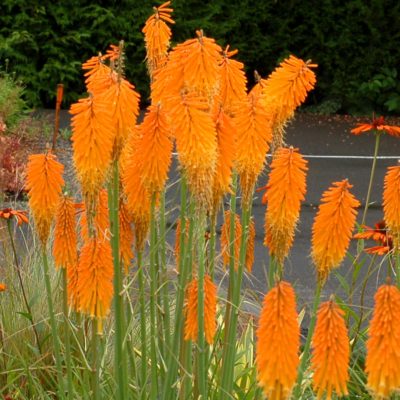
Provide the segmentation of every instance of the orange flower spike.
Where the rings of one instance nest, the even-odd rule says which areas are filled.
[[[79,268],[78,261],[74,264],[67,265],[67,285],[68,303],[75,311],[79,311],[79,303],[78,280],[79,282],[78,275],[78,266]]]
[[[224,214],[224,222],[221,229],[221,235],[220,239],[221,243],[221,251],[224,265],[228,266],[230,262],[230,227],[231,213],[228,209]],[[240,221],[240,217],[235,213],[235,219],[234,248],[234,261],[235,269],[239,268],[238,267],[239,256],[240,248],[240,244],[242,233],[242,227]]]
[[[255,226],[253,218],[251,218],[249,223],[248,230],[247,244],[245,262],[246,267],[249,273],[251,273],[254,262],[254,255],[255,241],[256,233]]]
[[[306,185],[307,162],[295,148],[281,148],[276,152],[271,165],[271,170],[269,176],[269,180],[263,200],[268,203],[265,218],[265,235],[264,244],[269,247],[270,255],[274,255],[281,264],[288,253],[293,242],[296,226],[299,218],[301,207],[301,202],[305,199]]]
[[[58,207],[56,218],[54,235],[53,252],[56,267],[67,268],[71,265],[75,265],[77,262],[77,244],[76,221],[75,217],[76,213],[74,202],[72,198],[65,195],[63,195],[60,200]]]
[[[400,339],[400,291],[396,286],[389,284],[381,285],[375,295],[375,306],[369,330],[369,338],[366,343],[367,353],[366,360],[367,386],[372,392],[376,398],[383,399],[389,398],[391,394],[398,390],[400,386],[400,353],[398,348]]]
[[[120,234],[120,256],[122,261],[124,265],[124,269],[126,274],[128,273],[128,269],[130,265],[134,255],[133,254],[132,246],[134,241],[134,234],[132,224],[132,217],[129,211],[126,203],[124,199],[121,199],[119,205],[119,212]]]
[[[262,97],[253,92],[245,102],[241,104],[240,112],[236,115],[235,119],[237,130],[236,157],[236,168],[240,177],[240,183],[243,195],[243,204],[249,204],[257,178],[262,171],[264,166],[266,155],[269,149],[269,145],[272,139],[272,133],[270,117],[262,103]]]
[[[114,126],[112,117],[113,107],[107,103],[90,97],[80,100],[71,106],[70,113],[73,115],[72,120],[72,126],[73,158],[77,175],[82,187],[83,195],[87,203],[92,206],[105,180],[108,169],[112,160],[113,144],[115,136],[115,131],[109,127]]]
[[[289,399],[292,388],[296,381],[298,364],[299,364],[300,334],[300,330],[298,322],[296,308],[295,293],[291,285],[287,282],[282,281],[278,283],[265,297],[259,321],[259,326],[256,333],[257,339],[256,359],[257,375],[258,382],[268,399],[281,400]]]
[[[91,238],[84,246],[81,251],[78,268],[78,279],[77,286],[79,302],[79,310],[93,317],[98,318],[100,322],[109,312],[113,295],[113,265],[111,247],[109,242],[95,238]]]
[[[356,127],[351,130],[351,133],[355,135],[360,135],[365,132],[371,131],[372,130],[377,131],[381,131],[385,132],[390,135],[396,137],[400,137],[400,126],[395,126],[387,125],[383,116],[378,118],[374,118],[371,124],[363,123],[358,123]]]
[[[326,392],[326,399],[331,400],[334,390],[338,396],[348,395],[347,384],[349,377],[349,367],[350,349],[348,333],[343,316],[344,313],[333,300],[321,304],[318,311],[315,330],[312,341],[313,345],[311,367],[314,371],[313,378],[313,384],[314,388],[317,392],[317,398],[321,400]]]
[[[238,52],[237,50],[229,51],[229,44],[222,53],[222,56],[220,64],[220,96],[224,109],[229,115],[235,115],[239,106],[246,98],[246,90],[247,80],[244,71],[244,64],[231,58]]]
[[[215,126],[209,111],[207,100],[204,97],[193,94],[183,95],[182,101],[178,101],[173,109],[171,109],[170,116],[174,123],[174,133],[179,161],[187,176],[189,186],[192,193],[198,201],[201,206],[211,206],[212,198],[213,179],[214,177],[217,155],[217,140]]]
[[[18,226],[20,226],[24,223],[28,224],[29,222],[27,215],[27,211],[21,210],[16,210],[9,208],[5,208],[1,210],[0,211],[0,218],[4,219],[5,220],[9,220],[14,217],[17,221]]]
[[[204,326],[206,343],[207,342],[210,346],[213,342],[216,330],[216,317],[217,295],[217,287],[211,279],[209,275],[205,275],[204,280]],[[193,279],[188,285],[186,292],[186,303],[184,312],[185,314],[184,339],[189,340],[197,341],[198,333],[198,279]]]
[[[214,177],[213,198],[213,212],[217,214],[222,197],[226,194],[231,192],[232,174],[235,158],[235,145],[237,133],[235,125],[233,121],[224,111],[221,106],[219,109],[214,115],[217,137],[217,157],[216,168]]]
[[[394,236],[396,242],[396,247],[398,247],[400,238],[400,166],[393,166],[388,168],[384,181],[383,204],[384,213],[384,217],[386,224],[389,229],[390,233]]]
[[[49,152],[45,154],[30,155],[27,167],[27,178],[26,187],[28,191],[29,201],[29,205],[32,212],[38,234],[43,246],[46,244],[50,231],[51,224],[56,213],[64,181],[62,177],[64,166],[56,160],[54,155]]]
[[[171,30],[167,23],[173,24],[175,23],[171,18],[172,8],[168,8],[171,2],[169,1],[154,9],[154,14],[148,18],[142,31],[145,35],[146,53],[147,53],[146,58],[148,69],[151,77],[162,67],[165,65],[167,58],[167,54],[170,44],[171,34]]]
[[[159,192],[163,191],[167,179],[171,161],[173,145],[171,139],[171,133],[166,114],[163,108],[158,105],[150,105],[143,121],[139,128],[141,136],[141,140],[139,141],[137,150],[138,160],[141,166],[141,177],[143,185],[151,192]]]
[[[354,228],[357,213],[356,208],[361,204],[348,190],[352,188],[347,179],[335,183],[323,194],[317,215],[315,218],[312,231],[312,251],[311,255],[316,266],[319,280],[322,284],[325,282],[331,270],[339,265],[342,261],[346,254]]]
[[[308,92],[314,88],[316,81],[315,73],[311,69],[316,68],[317,64],[312,64],[308,61],[306,62],[290,54],[290,57],[284,60],[267,79],[264,93],[267,99],[273,99],[281,105],[287,107],[292,110],[294,110],[305,101]]]
[[[87,71],[84,75],[86,79],[85,80],[87,91],[96,97],[105,93],[110,87],[115,79],[115,72],[108,66],[103,63],[104,57],[100,56],[93,57],[83,64],[82,68]]]

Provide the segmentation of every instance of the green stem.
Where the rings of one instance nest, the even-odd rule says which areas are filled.
[[[118,160],[113,160],[113,170],[112,183],[109,189],[109,201],[110,223],[112,236],[111,241],[114,269],[114,299],[115,321],[115,337],[114,366],[116,382],[116,395],[117,400],[123,400],[127,398],[127,367],[124,346],[125,327],[122,291],[122,274],[120,262],[119,237],[119,181]]]
[[[138,271],[138,275],[140,310],[140,322],[141,344],[141,398],[145,398],[146,396],[147,365],[147,337],[146,326],[147,314],[146,316],[145,286],[144,273],[143,268],[142,251],[138,251],[137,257]]]
[[[198,354],[197,377],[199,392],[202,399],[207,399],[207,349],[205,340],[204,323],[204,303],[205,297],[204,290],[205,264],[204,243],[205,239],[204,235],[205,231],[205,216],[204,211],[201,210],[198,219],[198,294],[198,348],[197,346]]]
[[[162,399],[176,399],[176,392],[173,388],[174,381],[176,377],[179,365],[178,365],[180,350],[180,346],[182,339],[183,313],[182,312],[183,307],[186,283],[187,283],[187,269],[185,265],[185,257],[181,255],[185,248],[186,225],[184,222],[186,218],[187,186],[186,180],[182,176],[181,187],[181,202],[180,217],[181,225],[180,248],[181,254],[179,264],[179,270],[178,285],[176,294],[175,313],[175,324],[171,347],[167,359],[167,373],[164,386]]]
[[[38,333],[33,319],[33,315],[28,300],[21,273],[21,270],[18,258],[11,228],[11,224],[10,220],[7,220],[7,226],[11,245],[13,252],[15,264],[17,274],[20,285],[23,298],[28,315],[35,337],[39,353],[42,354],[41,344],[40,342]]]
[[[70,329],[69,325],[68,308],[68,304],[67,281],[67,269],[63,267],[62,271],[63,291],[63,310],[64,322],[65,336],[66,364],[67,378],[68,398],[73,400],[74,396],[72,381],[72,373],[71,354]]]
[[[309,354],[313,335],[316,322],[317,312],[320,301],[322,288],[322,284],[318,282],[314,299],[312,314],[306,341],[304,347],[300,365],[299,368],[297,383],[294,392],[294,399],[301,399],[301,395],[302,383],[305,371],[307,367],[307,364],[309,360]]]
[[[64,380],[62,370],[61,354],[60,347],[59,338],[57,330],[53,304],[49,270],[47,255],[43,245],[42,253],[44,270],[44,277],[46,290],[46,294],[49,312],[49,316],[54,349],[54,353],[56,362],[57,375],[58,385],[58,394],[60,399],[65,399]]]
[[[157,277],[155,257],[156,257],[156,251],[155,212],[155,207],[156,195],[153,193],[151,203],[151,211],[150,234],[150,348],[151,370],[150,400],[155,400],[157,397],[158,388],[157,379],[157,365],[156,342],[156,305]]]
[[[212,216],[210,222],[211,222],[210,231],[210,240],[209,244],[210,248],[209,265],[209,273],[212,280],[214,279],[215,260],[216,256],[216,232],[217,218],[216,214]]]
[[[99,344],[98,323],[97,318],[92,319],[92,353],[93,361],[92,359],[93,365],[92,369],[93,375],[93,381],[92,385],[93,389],[93,400],[101,400],[100,385],[100,364],[101,366],[100,360],[101,360],[99,352]]]
[[[373,161],[370,174],[370,178],[369,183],[365,206],[362,219],[361,225],[365,224],[366,217],[369,206],[370,198],[372,192],[372,188],[376,167],[376,165],[379,148],[380,138],[381,134],[378,132],[376,135],[374,152]]]

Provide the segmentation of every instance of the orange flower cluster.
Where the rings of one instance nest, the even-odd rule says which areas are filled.
[[[257,377],[259,383],[268,399],[283,400],[289,398],[293,386],[296,380],[299,361],[300,337],[300,330],[297,318],[295,293],[291,285],[287,282],[283,282],[278,283],[265,297],[259,321],[259,326],[257,330],[257,351],[256,355]]]
[[[76,221],[75,215],[76,211],[75,205],[73,199],[65,195],[63,195],[60,200],[58,207],[56,218],[54,235],[53,250],[53,254],[56,267],[68,268],[77,263],[77,244]]]
[[[385,132],[391,136],[400,137],[400,127],[396,126],[387,125],[383,116],[378,117],[380,118],[374,118],[371,124],[363,123],[358,123],[356,128],[352,129],[351,133],[355,135],[360,135],[365,132],[372,131],[370,130],[377,131],[381,131]]]
[[[174,22],[171,18],[172,8],[170,8],[171,1],[167,1],[158,7],[154,7],[154,14],[148,18],[142,31],[145,35],[146,53],[147,53],[146,58],[148,68],[150,76],[154,76],[160,68],[161,68],[166,64],[167,58],[167,52],[170,44],[171,30],[167,23],[174,24]]]
[[[349,366],[350,348],[348,334],[342,311],[333,300],[320,304],[317,316],[317,320],[313,338],[313,346],[311,366],[314,372],[313,377],[313,383],[314,387],[317,392],[317,398],[321,400],[326,392],[326,399],[331,400],[334,390],[338,396],[348,395],[347,384],[349,377]]]
[[[278,261],[282,266],[285,256],[286,258],[294,240],[295,231],[301,208],[301,202],[304,200],[306,191],[306,173],[308,169],[307,162],[298,151],[298,149],[290,148],[282,148],[277,151],[271,165],[271,171],[269,175],[269,180],[263,200],[268,206],[265,217],[265,235],[264,244],[269,247],[269,251]]]
[[[388,233],[385,221],[381,221],[376,223],[374,228],[362,225],[364,231],[354,235],[353,238],[358,239],[372,239],[380,245],[364,249],[365,252],[369,254],[385,255],[393,249],[393,239],[392,235]]]
[[[1,210],[0,211],[0,218],[7,220],[9,220],[14,217],[17,221],[18,226],[20,226],[24,223],[29,223],[29,221],[27,215],[27,211],[20,210],[16,210],[9,208],[5,208]]]
[[[208,344],[212,345],[216,329],[216,317],[217,295],[217,290],[216,286],[211,279],[209,275],[205,275],[204,280],[204,324],[205,338]],[[198,336],[198,279],[193,279],[188,285],[186,293],[186,303],[184,312],[185,314],[184,339],[196,341]]]
[[[49,152],[45,154],[30,155],[27,167],[27,178],[26,187],[28,191],[29,201],[29,205],[32,212],[38,234],[41,241],[42,245],[46,244],[50,232],[50,228],[56,212],[64,182],[62,177],[64,166],[57,161],[55,156]]]
[[[325,282],[331,270],[339,265],[345,256],[346,252],[348,248],[354,227],[357,213],[356,209],[360,204],[358,200],[350,193],[349,189],[352,188],[347,179],[339,182],[334,182],[332,186],[323,194],[317,215],[314,221],[312,235],[312,254],[313,261],[317,269],[318,278],[321,283]]]
[[[375,307],[369,330],[369,338],[366,344],[367,349],[366,366],[366,371],[368,375],[367,385],[375,397],[381,399],[389,398],[392,393],[400,389],[400,353],[398,349],[398,344],[400,340],[400,291],[396,286],[389,284],[385,284],[380,287],[375,295]]]
[[[400,166],[393,166],[388,168],[384,181],[383,204],[384,214],[384,218],[391,235],[393,235],[395,242],[395,246],[398,247],[399,245],[400,233]]]

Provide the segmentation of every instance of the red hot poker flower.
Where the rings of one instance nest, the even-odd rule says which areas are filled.
[[[373,119],[371,124],[365,123],[358,123],[356,127],[351,130],[351,133],[355,135],[360,135],[365,132],[373,130],[378,131],[383,131],[391,135],[396,137],[400,137],[400,127],[396,126],[387,125],[383,116]]]

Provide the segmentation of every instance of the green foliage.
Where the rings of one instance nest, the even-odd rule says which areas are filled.
[[[400,55],[398,22],[400,18],[400,3],[394,0],[351,0],[344,3],[337,0],[282,1],[272,0],[257,2],[249,0],[215,0],[208,2],[196,0],[174,0],[172,5],[175,10],[173,16],[177,23],[173,27],[174,43],[193,37],[196,29],[203,29],[206,35],[215,37],[222,46],[229,44],[240,51],[239,58],[245,62],[250,83],[255,69],[263,76],[269,74],[279,60],[291,53],[306,59],[311,58],[318,64],[318,86],[309,99],[309,104],[320,104],[327,101],[327,108],[354,113],[377,112],[400,113],[400,90],[395,73]],[[77,0],[52,2],[45,0],[40,3],[20,0],[4,0],[0,6],[0,63],[9,58],[10,66],[27,85],[25,95],[31,104],[53,106],[56,86],[60,81],[66,86],[66,103],[74,101],[84,89],[81,82],[81,62],[100,51],[104,52],[110,43],[116,43],[121,39],[126,40],[127,62],[127,76],[137,87],[146,102],[148,95],[148,80],[144,63],[145,53],[141,30],[154,5],[162,4],[160,0],[135,0],[90,2]]]
[[[22,98],[24,88],[13,79],[13,77],[7,74],[0,74],[0,124],[4,123],[8,129],[13,128],[23,115],[23,113],[26,108],[25,102]]]

